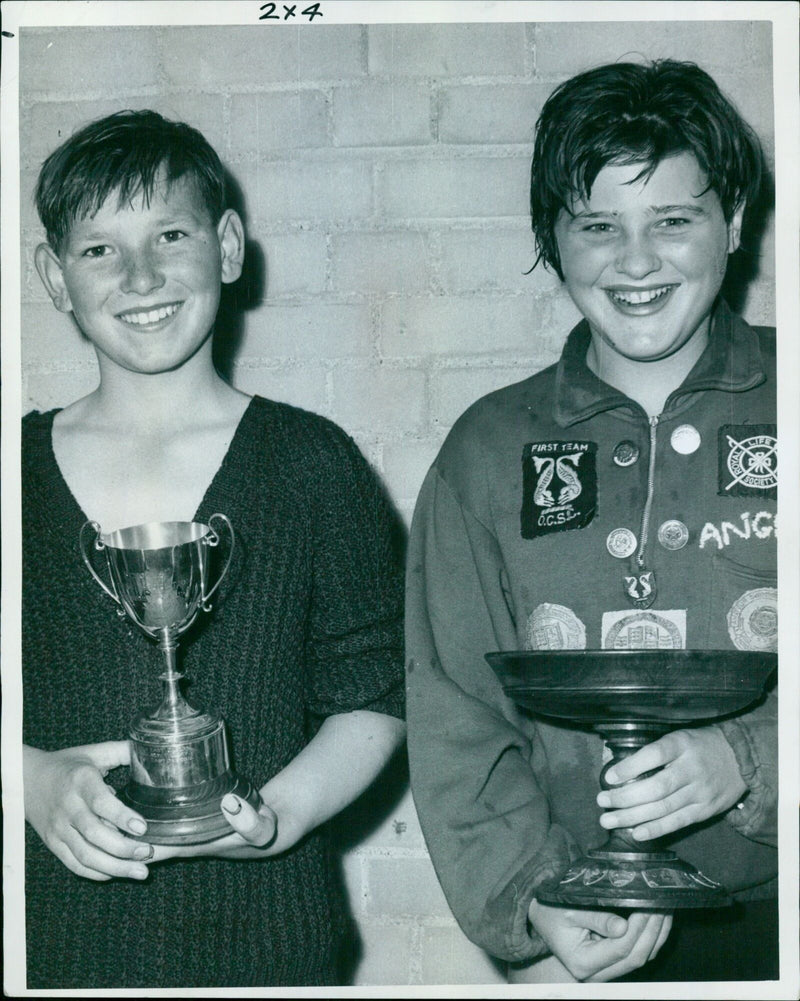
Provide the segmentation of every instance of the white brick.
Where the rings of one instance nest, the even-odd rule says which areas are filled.
[[[365,28],[359,24],[345,25],[324,25],[315,17],[313,31],[299,29],[296,45],[297,73],[300,79],[321,80],[338,80],[363,76],[366,71],[366,50]]]
[[[360,26],[323,26],[316,24],[310,32],[306,24],[300,28],[283,24],[264,22],[253,26],[219,26],[162,28],[159,32],[164,70],[170,83],[195,87],[198,80],[217,82],[223,88],[280,82],[347,78],[364,73]]]
[[[430,115],[430,94],[427,87],[394,80],[388,83],[372,82],[334,90],[333,101],[334,127],[334,143],[339,146],[415,145],[432,143]]]
[[[554,290],[560,285],[558,278],[540,265],[530,271],[536,259],[535,241],[529,225],[522,224],[512,229],[492,229],[444,230],[440,236],[440,274],[442,286],[446,292],[515,291],[537,294]]]
[[[98,386],[99,376],[96,369],[86,368],[73,371],[48,373],[31,371],[24,375],[22,382],[22,395],[23,411],[34,410],[47,411],[54,408],[62,408],[93,391]]]
[[[21,320],[24,333],[22,344],[22,368],[75,368],[94,364],[95,355],[93,348],[74,322],[71,315],[58,312],[49,300],[45,302],[28,303],[24,305]]]
[[[422,976],[424,984],[506,984],[505,964],[492,958],[483,950],[471,942],[456,925],[440,927],[424,927],[421,932]]]
[[[384,475],[392,496],[401,500],[414,500],[425,476],[437,455],[442,442],[442,435],[433,438],[420,440],[405,440],[399,443],[387,442],[384,448]]]
[[[57,30],[26,28],[20,34],[20,93],[27,96],[44,93],[81,93],[88,97],[118,95],[123,98],[138,88],[150,87],[159,80],[157,34],[150,28],[82,27]],[[192,78],[195,85],[202,76]]]
[[[409,925],[368,923],[362,922],[359,927],[359,932],[362,943],[362,954],[354,973],[353,986],[398,985],[413,983],[411,972],[411,958],[413,946],[413,927]]]
[[[536,72],[546,77],[565,79],[580,71],[607,63],[623,61],[640,62],[643,55],[646,59],[671,58],[696,62],[705,70],[725,69],[746,52],[750,36],[750,22],[731,21],[679,21],[654,23],[649,21],[555,22],[538,24],[535,46]]]
[[[369,71],[373,74],[436,76],[507,75],[524,73],[526,68],[525,24],[483,23],[457,24],[426,24],[373,25],[369,27]]]
[[[523,296],[503,297],[474,296],[457,298],[439,297],[388,300],[383,309],[381,337],[381,349],[385,357],[454,355],[460,357],[531,353],[542,322],[541,310],[536,308],[533,298]]]
[[[37,102],[32,106],[28,115],[22,117],[21,154],[26,162],[38,169],[45,157],[82,127],[97,119],[122,110],[154,110],[170,120],[184,122],[199,130],[224,160],[225,150],[223,100],[218,94],[189,95],[131,96],[120,98],[76,102]]]
[[[273,234],[259,239],[260,248],[263,252],[266,260],[266,283],[265,296],[269,300],[286,295],[313,294],[321,292],[325,289],[327,261],[327,249],[324,235],[314,232],[305,231],[286,234]]]
[[[421,427],[426,410],[425,399],[425,375],[420,370],[372,368],[354,370],[336,369],[333,374],[333,418],[349,430],[367,430],[378,432],[399,429],[412,433]]]
[[[488,393],[521,380],[539,370],[529,365],[520,365],[515,367],[502,367],[444,370],[431,377],[431,417],[433,424],[438,425],[443,429],[449,428],[464,411],[474,402]]]
[[[366,906],[367,914],[388,917],[415,917],[421,920],[436,918],[451,918],[451,913],[434,871],[432,863],[428,859],[371,857],[365,860],[366,864],[368,891]]]
[[[371,353],[371,339],[369,311],[368,306],[311,301],[293,305],[268,305],[250,317],[236,355],[237,361],[248,359],[324,359],[362,357]]]
[[[433,267],[429,234],[418,231],[385,232],[365,232],[348,233],[332,238],[332,284],[337,293],[353,292],[363,294],[428,290],[431,285]]]
[[[237,155],[250,152],[260,153],[266,151],[324,146],[328,145],[328,117],[326,97],[321,91],[304,90],[298,92],[237,95],[231,99],[231,145]]]
[[[530,160],[528,156],[502,156],[493,158],[458,158],[423,160],[401,160],[387,162],[379,179],[379,206],[388,217],[417,218],[509,216],[528,216]]]
[[[773,282],[757,280],[749,286],[742,314],[749,323],[757,325],[775,326],[776,321],[775,314],[775,291]]]
[[[298,368],[272,368],[250,367],[234,364],[231,379],[233,385],[244,392],[287,403],[314,412],[322,412],[326,402],[326,369],[318,364],[307,363]]]
[[[498,143],[533,143],[535,125],[543,104],[552,89],[552,85],[537,83],[517,83],[497,85],[464,85],[447,87],[442,89],[439,128],[440,142],[485,144]]]
[[[369,216],[372,205],[372,178],[369,164],[361,160],[350,160],[327,162],[308,162],[299,157],[287,162],[263,162],[255,164],[238,164],[232,169],[246,195],[249,215],[257,228],[258,222],[305,220],[340,220]]]

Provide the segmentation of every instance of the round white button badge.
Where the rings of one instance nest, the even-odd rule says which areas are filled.
[[[614,449],[612,457],[615,464],[620,467],[625,468],[635,463],[639,457],[639,448],[633,441],[627,440],[623,440],[617,444]]]
[[[689,424],[683,424],[676,428],[671,435],[670,442],[673,449],[678,453],[684,455],[688,455],[694,453],[699,447],[701,443],[701,436],[695,427]]]
[[[666,550],[676,551],[682,549],[687,543],[689,539],[689,532],[687,526],[682,522],[676,519],[666,521],[659,527],[657,535],[660,543]]]
[[[618,528],[611,531],[608,536],[606,542],[607,548],[610,554],[616,558],[623,559],[632,555],[636,549],[637,543],[636,537],[630,529],[624,528]]]

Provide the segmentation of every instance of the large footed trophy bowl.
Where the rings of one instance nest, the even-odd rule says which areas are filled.
[[[130,781],[120,793],[120,799],[143,816],[149,826],[141,840],[166,845],[205,843],[232,831],[220,809],[221,797],[232,791],[258,809],[261,800],[254,785],[231,770],[224,720],[217,713],[204,711],[189,704],[180,691],[181,674],[177,668],[178,639],[202,611],[211,611],[210,599],[227,572],[233,552],[233,530],[225,514],[213,514],[208,525],[192,522],[147,523],[104,534],[96,522],[85,522],[80,533],[80,553],[93,578],[118,605],[118,615],[129,617],[149,638],[156,639],[164,661],[162,701],[154,710],[137,714],[129,730],[131,752]],[[219,544],[220,537],[213,524],[224,523],[231,539],[227,561],[212,588],[208,589],[209,551]],[[102,581],[90,559],[87,545],[105,553],[111,586]]]
[[[499,652],[485,655],[509,699],[553,723],[572,724],[591,729],[603,737],[612,756],[600,773],[600,788],[612,788],[604,776],[613,765],[673,729],[711,722],[743,711],[762,696],[766,682],[778,663],[776,653],[710,650],[562,650]],[[630,827],[613,830],[604,844],[571,863],[561,878],[540,884],[535,895],[542,903],[576,907],[653,909],[697,908],[729,905],[732,901],[725,888],[680,858],[659,839],[646,842],[634,840]]]

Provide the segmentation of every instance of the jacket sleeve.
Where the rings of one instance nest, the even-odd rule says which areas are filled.
[[[503,570],[498,544],[488,528],[463,507],[434,466],[425,481],[417,503],[409,546],[406,603],[408,741],[412,790],[431,857],[451,909],[467,936],[494,956],[515,962],[546,954],[546,946],[527,921],[535,887],[546,878],[561,873],[577,851],[568,833],[550,822],[544,753],[530,722],[520,729],[520,717],[483,657],[486,652],[517,647],[513,619],[503,592]]]
[[[743,779],[749,790],[739,806],[728,811],[725,818],[738,832],[747,838],[777,847],[778,762],[777,733],[777,692],[774,688],[757,707],[748,712],[718,724],[733,750]]]

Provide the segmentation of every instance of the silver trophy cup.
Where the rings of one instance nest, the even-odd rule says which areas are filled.
[[[222,796],[232,791],[258,809],[261,800],[255,787],[231,769],[224,722],[219,714],[198,709],[187,702],[180,691],[176,657],[179,637],[194,621],[201,610],[211,611],[210,599],[230,567],[234,541],[232,525],[224,514],[211,515],[208,525],[192,522],[147,523],[103,534],[98,522],[85,522],[80,533],[81,557],[95,580],[119,606],[118,615],[127,616],[157,643],[165,664],[162,701],[154,711],[135,716],[129,734],[131,749],[130,779],[119,798],[145,818],[149,827],[142,839],[152,843],[171,845],[207,842],[232,831],[220,810]],[[208,589],[209,550],[221,542],[214,522],[224,524],[231,538],[228,558],[214,585]],[[111,584],[110,588],[98,575],[89,556],[89,546],[105,553]]]

